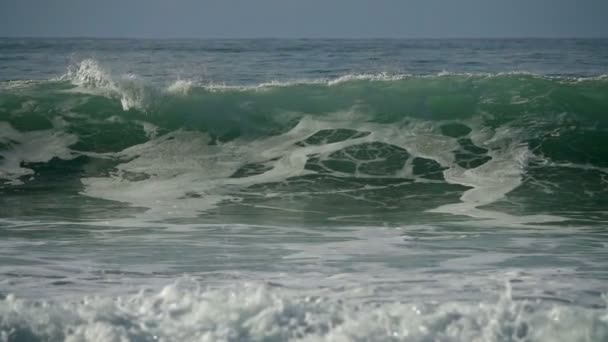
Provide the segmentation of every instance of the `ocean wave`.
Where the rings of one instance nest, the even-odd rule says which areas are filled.
[[[605,196],[608,136],[608,83],[604,77],[582,80],[560,79],[518,72],[489,75],[454,74],[446,73],[430,76],[390,75],[350,75],[333,80],[261,84],[253,87],[204,85],[190,80],[179,80],[165,88],[155,88],[132,74],[116,78],[93,60],[83,61],[58,80],[20,84],[0,89],[0,120],[4,134],[0,139],[0,176],[8,185],[17,185],[41,172],[41,164],[60,167],[58,160],[69,160],[88,171],[73,174],[82,185],[81,194],[148,208],[151,212],[189,216],[227,204],[263,201],[257,205],[275,207],[284,198],[314,200],[348,195],[349,201],[404,211],[411,191],[420,199],[433,197],[433,201],[416,201],[418,211],[464,215],[482,219],[499,219],[513,223],[559,221],[564,217],[545,212],[528,215],[487,210],[515,194],[529,201],[548,200],[540,194],[572,192],[577,201],[592,207]],[[566,180],[577,172],[582,179],[575,187]],[[34,154],[30,144],[46,146]]]

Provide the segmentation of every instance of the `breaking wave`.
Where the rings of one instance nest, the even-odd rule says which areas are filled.
[[[250,86],[202,85],[182,79],[163,89],[149,85],[135,75],[113,76],[93,60],[84,60],[59,79],[41,82],[8,82],[0,86],[0,177],[3,191],[27,191],[29,185],[45,183],[46,188],[76,181],[81,195],[127,203],[161,215],[192,216],[223,206],[276,207],[293,211],[328,212],[328,206],[336,218],[359,212],[450,214],[515,222],[537,222],[582,219],[589,211],[602,215],[601,205],[608,200],[608,80],[604,77],[581,79],[554,78],[524,73],[508,73],[492,75],[444,74],[429,76],[385,75],[349,75],[336,80],[301,81]],[[560,203],[559,211],[551,204]]]

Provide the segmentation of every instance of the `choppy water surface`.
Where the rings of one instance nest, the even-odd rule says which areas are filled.
[[[608,101],[608,40],[263,40],[197,41],[1,39],[0,52],[0,341],[244,341],[248,340],[359,341],[608,341]]]

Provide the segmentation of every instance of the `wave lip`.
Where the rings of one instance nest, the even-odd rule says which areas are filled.
[[[64,81],[68,81],[77,87],[71,91],[90,93],[115,99],[119,99],[123,110],[127,111],[131,109],[145,110],[145,104],[149,93],[144,84],[140,81],[136,75],[130,74],[117,78],[104,68],[95,59],[86,59],[77,64],[69,67],[67,73],[60,77],[59,80]]]

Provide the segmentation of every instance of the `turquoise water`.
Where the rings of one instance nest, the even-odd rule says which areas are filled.
[[[170,40],[0,39],[0,341],[298,341],[603,341],[608,339],[608,230],[608,40]]]

